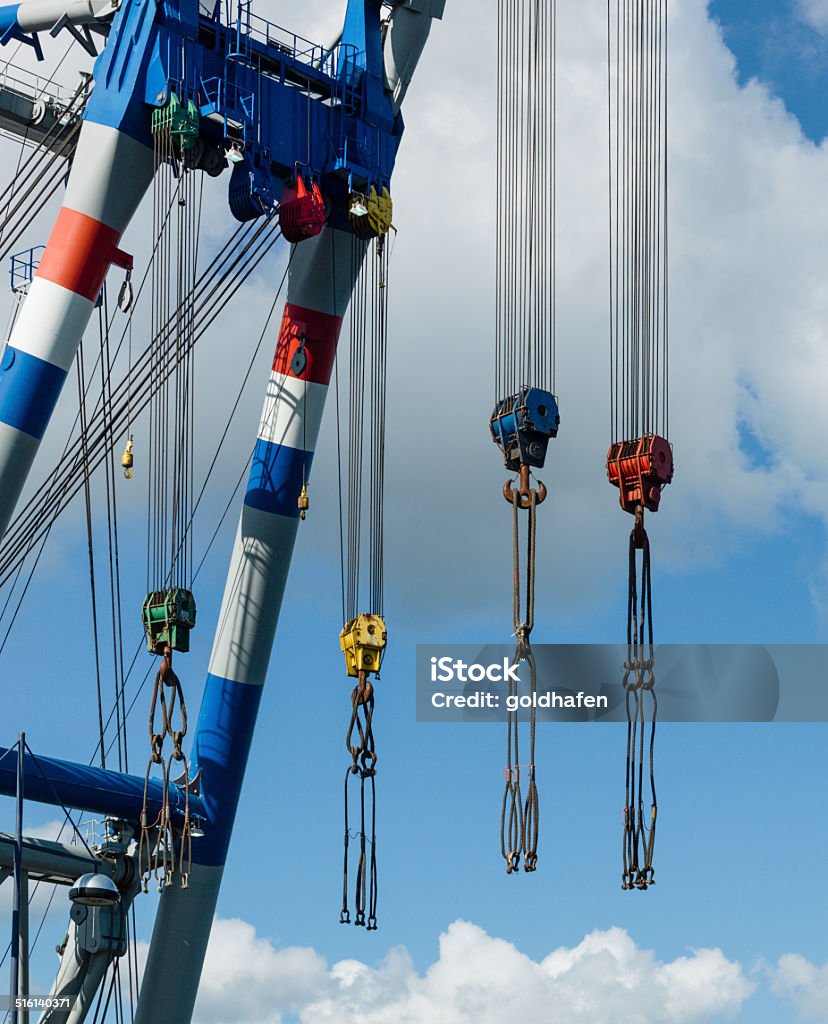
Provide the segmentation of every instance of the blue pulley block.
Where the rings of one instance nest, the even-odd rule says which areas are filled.
[[[519,392],[498,402],[491,417],[490,424],[491,435],[502,451],[507,468],[515,472],[523,465],[541,469],[544,465],[549,439],[557,436],[560,419],[556,397],[549,392],[538,388],[524,387]]]
[[[228,195],[231,212],[237,220],[244,222],[255,219],[270,212],[274,207],[274,191],[271,176],[267,168],[255,157],[252,162],[246,153],[244,159],[234,165],[229,184]]]

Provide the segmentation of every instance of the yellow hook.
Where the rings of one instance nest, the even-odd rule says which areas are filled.
[[[303,483],[301,493],[298,499],[298,506],[301,520],[305,520],[306,514],[309,507],[309,499],[307,491],[307,485]]]
[[[133,449],[133,439],[130,435],[121,458],[121,464],[124,470],[124,478],[129,479],[133,477],[132,468],[134,464]]]

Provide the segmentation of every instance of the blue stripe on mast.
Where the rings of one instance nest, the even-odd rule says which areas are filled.
[[[299,516],[297,501],[303,484],[309,477],[313,453],[266,441],[258,437],[255,448],[244,503],[249,506],[274,514],[295,518]]]
[[[53,364],[8,345],[5,349],[0,367],[0,421],[38,439],[42,439],[66,378],[66,372]]]
[[[193,842],[193,864],[222,866],[225,862],[263,687],[259,685],[235,682],[212,674],[208,676],[196,730],[191,772],[194,776],[201,769],[201,796],[206,810],[208,823],[203,837]]]

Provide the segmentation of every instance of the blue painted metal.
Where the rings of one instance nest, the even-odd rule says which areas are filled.
[[[16,293],[25,292],[32,281],[40,262],[40,258],[45,249],[45,245],[38,245],[10,256],[10,274],[11,290]]]
[[[544,464],[549,440],[557,436],[560,418],[556,397],[549,392],[538,388],[523,387],[520,391],[499,401],[492,414],[490,421],[491,435],[502,451],[507,467],[516,472],[524,465],[541,469]]]
[[[256,111],[255,94],[228,81],[221,77],[212,77],[201,81],[202,101],[199,109],[202,118],[217,114],[222,118],[224,127],[224,138],[237,139],[244,143],[254,140],[255,115]]]
[[[329,51],[251,13],[248,2],[239,3],[234,23],[224,25],[217,14],[201,15],[193,0],[182,0],[173,11],[169,4],[162,4],[144,79],[136,78],[132,89],[142,88],[147,107],[163,108],[174,91],[182,103],[193,100],[201,113],[201,134],[205,144],[224,147],[236,141],[242,145],[260,194],[271,188],[277,199],[285,182],[293,180],[298,162],[307,167],[344,209],[346,189],[388,186],[402,132],[402,118],[394,116],[390,98],[384,87],[379,0],[349,0],[341,43]],[[237,203],[240,171],[236,170],[234,188]]]
[[[200,134],[205,145],[221,149],[238,142],[247,156],[251,205],[241,195],[241,171],[235,170],[232,206],[250,216],[265,198],[270,207],[301,162],[335,203],[332,222],[345,221],[347,190],[388,187],[403,129],[402,117],[393,113],[392,100],[384,86],[380,0],[349,0],[341,42],[330,51],[251,13],[249,0],[238,0],[234,20],[224,24],[219,3],[210,14],[202,13],[197,0],[125,0],[114,17],[106,46],[94,67],[95,86],[83,117],[120,130],[144,144],[151,145],[152,111],[165,107],[173,91],[184,106],[193,101],[201,113]],[[0,8],[0,42],[20,37],[16,7]]]
[[[137,776],[37,755],[25,754],[23,761],[26,799],[38,802],[123,819],[134,824],[139,822],[143,804],[145,779]],[[10,796],[15,794],[18,754],[16,748],[0,748],[0,794]],[[185,807],[185,793],[172,783],[168,789],[170,809],[174,827],[182,826]],[[159,780],[149,779],[147,801],[148,820],[155,820],[161,812],[163,789]],[[190,813],[207,822],[207,812],[201,797],[190,793],[189,802]],[[205,824],[205,832],[209,832],[209,824]]]
[[[342,40],[350,49],[350,57],[343,71],[356,85],[361,72],[365,80],[366,115],[363,119],[368,126],[388,130],[394,125],[390,105],[385,94],[381,35],[375,28],[379,24],[381,9],[381,0],[349,0],[344,23]]]
[[[7,33],[18,27],[18,11],[21,4],[14,4],[0,8],[0,37],[5,38]]]
[[[204,791],[205,813],[210,824],[203,837],[193,848],[193,863],[221,867],[225,862],[263,687],[222,678],[211,673],[208,676],[196,730],[192,759],[194,772],[200,769],[204,778],[211,781]]]
[[[4,46],[9,42],[14,41],[28,45],[32,47],[38,60],[42,61],[44,57],[37,33],[25,33],[18,24],[18,12],[21,5],[16,4],[0,8],[0,46]]]
[[[154,0],[127,0],[119,9],[114,17],[106,47],[96,61],[93,72],[95,86],[84,113],[84,119],[121,130],[143,144],[151,145],[151,113],[145,102],[146,81],[154,46],[158,40],[160,10]],[[195,0],[186,0],[189,6]]]
[[[255,447],[244,503],[249,506],[267,512],[295,518],[299,517],[297,501],[303,482],[309,475],[314,453],[274,443],[258,438]]]
[[[253,157],[247,156],[233,167],[228,193],[230,209],[236,219],[243,222],[254,219],[271,211],[274,204],[276,187],[266,162],[262,158],[262,154],[254,152]]]
[[[39,439],[43,436],[59,396],[67,373],[60,368],[7,344],[0,362],[0,421]]]

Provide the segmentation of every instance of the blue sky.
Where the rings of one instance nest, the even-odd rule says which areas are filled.
[[[800,0],[754,0],[749,4],[736,0],[711,0],[710,13],[721,23],[727,44],[737,58],[739,79],[743,83],[751,78],[758,78],[783,100],[786,106],[798,119],[806,136],[818,143],[828,134],[828,112],[824,99],[828,85],[828,41],[807,19],[808,5]]]
[[[397,189],[407,228],[398,241],[397,350],[392,354],[387,592],[392,641],[377,698],[380,931],[373,935],[337,924],[341,878],[341,791],[349,690],[341,666],[332,408],[327,411],[311,489],[313,508],[301,531],[219,906],[220,917],[241,917],[275,947],[311,946],[330,963],[351,957],[374,967],[395,946],[405,946],[420,973],[440,957],[439,936],[456,920],[469,921],[539,961],[558,946],[573,949],[592,931],[620,927],[662,963],[717,947],[760,987],[737,1014],[749,1024],[798,1019],[790,1000],[773,994],[766,969],[791,952],[817,965],[828,962],[824,873],[827,828],[824,726],[704,727],[665,725],[658,733],[659,829],[654,890],[622,894],[619,884],[624,735],[616,726],[545,726],[539,736],[541,819],[540,867],[536,875],[507,878],[500,863],[498,825],[505,741],[502,728],[418,725],[414,720],[413,649],[417,641],[500,642],[510,635],[509,516],[499,496],[503,470],[486,438],[490,378],[485,363],[491,323],[479,265],[456,260],[464,245],[486,257],[487,214],[472,210],[439,252],[417,208],[422,180],[441,180],[436,216],[456,216],[463,171],[491,157],[489,128],[474,118],[489,108],[474,57],[491,43],[457,27],[450,0],[411,94]],[[791,435],[757,406],[771,401],[774,379],[746,388],[746,413],[726,421],[730,446],[712,467],[691,450],[706,421],[719,426],[724,401],[686,353],[697,344],[699,364],[712,362],[703,333],[714,336],[722,378],[762,369],[779,338],[756,334],[757,359],[742,367],[717,325],[731,317],[753,331],[752,312],[795,338],[800,310],[781,290],[770,313],[736,280],[731,303],[722,308],[703,266],[715,239],[734,273],[749,258],[713,217],[720,183],[684,126],[716,116],[718,96],[737,83],[725,98],[774,158],[781,152],[803,183],[802,218],[817,216],[806,204],[808,175],[828,125],[822,102],[828,77],[828,44],[795,3],[712,3],[730,54],[721,50],[694,0],[685,0],[674,42],[677,83],[686,82],[683,61],[705,79],[696,106],[677,96],[675,270],[674,347],[686,354],[673,381],[678,470],[652,528],[657,638],[667,642],[824,642],[825,507],[819,503],[823,433],[816,427],[809,451],[785,449]],[[562,312],[561,453],[549,467],[550,499],[540,514],[538,640],[600,642],[623,638],[627,521],[605,482],[581,493],[581,477],[600,478],[603,433],[593,445],[592,422],[605,416],[605,381],[598,370],[579,371],[579,350],[595,342],[596,366],[603,352],[601,236],[575,200],[562,214],[562,236],[584,242],[562,271],[562,292],[585,297]],[[25,727],[33,749],[83,760],[94,747],[94,690],[85,599],[86,573],[78,509],[57,531],[1,662],[7,744]],[[198,582],[199,626],[182,674],[191,708],[198,707],[235,519],[231,513]],[[144,557],[139,481],[121,482],[125,611],[136,644]],[[203,549],[249,449],[259,410],[261,371],[247,390],[245,407],[195,539]],[[595,99],[587,71],[601,64],[594,34],[578,40],[572,13],[564,26],[575,55],[562,77],[563,131],[584,90],[587,104]],[[242,368],[261,328],[269,280],[279,277],[277,262],[254,284],[232,362]],[[425,401],[454,428],[448,408],[457,416],[462,459],[441,460],[442,419],[410,445]],[[63,919],[48,921],[37,969],[46,985]],[[145,694],[130,722],[133,765],[145,761]],[[237,383],[214,393],[207,394],[229,410]],[[206,421],[200,439],[209,454],[218,430]],[[49,808],[28,809],[33,825],[55,819]],[[690,242],[697,219],[707,233],[699,254]],[[155,895],[140,901],[144,936]],[[589,437],[588,459],[574,445],[579,431]],[[575,180],[564,152],[561,189]],[[786,235],[770,223],[772,245],[784,246]],[[441,340],[449,336],[469,344],[455,352]],[[786,476],[789,460],[813,472]],[[226,349],[204,359],[226,366]],[[602,140],[600,122],[583,146]],[[820,364],[801,355],[806,376]],[[599,2],[583,18],[601,22]],[[203,1024],[222,1021],[202,1007]],[[460,121],[464,145],[451,148]],[[810,1019],[828,1020],[824,1002]]]

